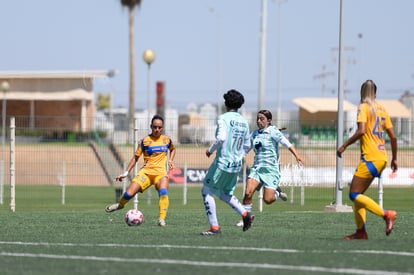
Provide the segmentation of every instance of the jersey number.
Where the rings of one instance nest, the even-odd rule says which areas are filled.
[[[243,138],[241,137],[239,137],[235,136],[237,137],[233,137],[232,147],[233,151],[238,150],[236,151],[240,151],[242,147],[243,142]]]
[[[382,139],[383,137],[382,121],[386,120],[385,119],[385,117],[377,117],[376,120],[375,125],[372,131],[372,134],[377,136]]]

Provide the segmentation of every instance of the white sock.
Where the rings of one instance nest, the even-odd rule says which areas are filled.
[[[237,212],[241,215],[246,211],[246,210],[240,202],[234,195],[230,195],[222,194],[220,197],[220,199],[227,203],[229,205]]]
[[[246,211],[251,212],[252,206],[252,204],[243,204],[243,208],[244,207]]]
[[[203,200],[206,213],[210,226],[219,226],[218,219],[217,220],[216,205],[215,200],[212,193],[211,192],[208,187],[203,187],[202,192]]]
[[[280,197],[280,193],[276,190],[275,191],[276,200]]]

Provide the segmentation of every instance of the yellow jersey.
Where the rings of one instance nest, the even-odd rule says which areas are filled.
[[[162,135],[158,138],[148,135],[140,141],[140,143],[135,153],[136,156],[140,157],[143,155],[144,159],[144,163],[141,169],[147,174],[154,175],[167,174],[168,166],[168,153],[175,149],[175,147],[172,141],[168,136]]]
[[[360,148],[363,159],[370,161],[379,160],[383,160],[387,161],[387,155],[383,136],[384,130],[392,128],[393,126],[389,115],[383,106],[377,103],[375,103],[376,110],[375,117],[373,117],[370,111],[368,103],[363,103],[358,106],[357,120],[358,124],[360,122],[365,123],[366,127],[365,134],[361,137],[360,142]]]

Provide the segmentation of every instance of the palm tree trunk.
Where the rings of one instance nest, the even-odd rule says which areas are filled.
[[[134,39],[134,7],[130,5],[128,9],[129,15],[129,71],[129,113],[129,141],[131,145],[133,142],[134,124],[135,102],[135,62]]]

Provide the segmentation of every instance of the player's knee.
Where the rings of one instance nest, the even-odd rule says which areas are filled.
[[[212,195],[212,193],[210,189],[206,186],[203,186],[201,190],[202,196],[205,197],[207,195]]]
[[[276,197],[268,197],[264,196],[263,200],[267,205],[268,203],[268,205],[273,203],[276,199]]]
[[[349,195],[350,200],[353,201],[354,201],[359,194],[358,192],[350,192]]]
[[[245,189],[247,190],[245,190],[245,194],[244,198],[248,199],[252,199],[254,192],[254,190]]]
[[[129,200],[134,196],[129,194],[125,191],[123,195],[123,197],[127,200]]]
[[[168,195],[168,190],[165,188],[161,188],[158,193],[159,195],[159,197],[166,195]]]

